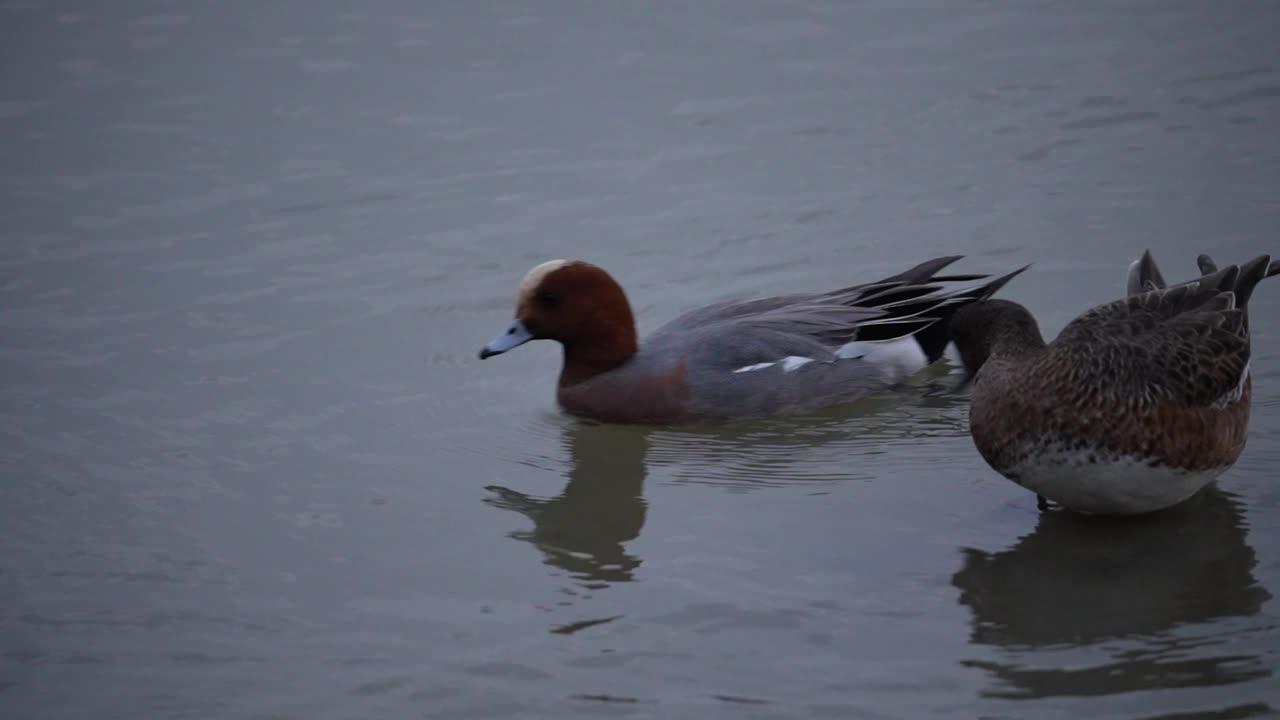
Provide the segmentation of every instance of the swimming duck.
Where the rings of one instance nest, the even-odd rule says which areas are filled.
[[[985,461],[999,473],[1036,493],[1042,509],[1049,499],[1071,510],[1096,514],[1139,514],[1163,509],[1185,500],[1233,465],[1245,446],[1250,409],[1251,383],[1247,304],[1258,282],[1280,271],[1267,255],[1221,269],[1206,255],[1198,260],[1203,276],[1167,288],[1149,252],[1129,267],[1128,297],[1090,309],[1067,325],[1051,343],[1044,342],[1035,318],[1023,305],[1001,299],[974,303],[956,313],[950,323],[952,337],[973,385],[969,428],[974,442]]]
[[[556,396],[561,407],[572,415],[610,422],[657,423],[793,414],[849,402],[895,386],[941,357],[949,341],[946,322],[960,307],[988,298],[1021,270],[995,278],[985,275],[938,275],[961,256],[936,258],[879,281],[823,292],[721,302],[687,312],[654,332],[641,344],[638,340],[631,307],[621,286],[602,268],[581,260],[552,260],[530,269],[519,286],[514,320],[478,353],[481,359],[501,354],[532,340],[555,340],[563,346],[563,362]]]

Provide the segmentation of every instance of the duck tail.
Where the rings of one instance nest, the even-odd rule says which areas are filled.
[[[1258,283],[1264,279],[1280,272],[1277,263],[1273,263],[1269,255],[1261,255],[1241,266],[1233,288],[1236,300],[1236,306],[1242,309],[1246,309],[1249,300]]]
[[[1031,266],[1026,265],[1009,273],[992,279],[982,284],[953,294],[940,304],[933,314],[935,321],[917,332],[913,336],[920,346],[930,364],[941,358],[951,340],[949,328],[951,317],[960,309],[974,303],[989,299],[1015,277]]]
[[[944,256],[926,261],[895,275],[882,279],[872,285],[878,285],[898,282],[910,284],[921,284],[929,282],[941,270],[963,258],[960,254],[952,256]]]
[[[1147,249],[1139,258],[1130,264],[1127,277],[1127,295],[1131,296],[1157,289],[1162,289],[1166,287],[1166,282],[1149,249]]]

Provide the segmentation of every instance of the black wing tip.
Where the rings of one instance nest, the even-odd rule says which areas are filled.
[[[931,313],[936,320],[915,333],[914,337],[919,344],[929,363],[935,362],[942,357],[951,341],[951,337],[949,328],[951,316],[961,308],[989,299],[1012,279],[1031,267],[1029,263],[1004,275],[996,277],[977,287],[964,290],[939,300],[935,310]]]
[[[955,255],[950,255],[940,256],[927,261],[922,264],[938,264],[939,269],[950,265],[964,258],[966,255],[959,254]]]
[[[989,298],[999,291],[1013,279],[1027,270],[1032,266],[1031,262],[1004,275],[995,278],[980,287],[981,292],[979,299],[984,300]]]
[[[936,275],[931,278],[932,282],[940,283],[945,282],[969,282],[986,279],[992,276],[988,273],[973,273],[969,274]]]
[[[962,259],[964,255],[949,255],[934,258],[920,263],[902,272],[884,279],[875,284],[894,282],[923,283],[931,280],[941,270]]]

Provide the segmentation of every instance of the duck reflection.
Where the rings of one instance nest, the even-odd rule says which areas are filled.
[[[1170,631],[1180,626],[1255,615],[1271,596],[1254,578],[1255,553],[1248,544],[1239,502],[1230,494],[1212,486],[1184,504],[1163,512],[1136,518],[1092,518],[1064,512],[1042,512],[1036,529],[1009,549],[994,553],[966,549],[963,568],[953,576],[953,584],[961,591],[960,602],[972,611],[972,643],[1001,647],[1026,659],[1028,651],[1094,646],[1087,651],[1108,655],[1102,664],[1074,669],[1029,669],[1018,664],[970,662],[996,675],[1003,688],[988,695],[1014,697],[1105,694],[1153,688],[1221,685],[1269,676],[1263,657],[1223,653],[1213,657],[1213,639],[1180,636]]]
[[[495,495],[484,500],[487,504],[521,513],[532,521],[533,529],[511,533],[511,537],[531,543],[542,552],[546,563],[563,569],[589,587],[602,587],[611,583],[630,581],[642,560],[626,551],[624,544],[639,537],[645,521],[647,507],[643,496],[647,435],[643,429],[576,422],[565,427],[562,439],[570,457],[566,486],[559,495],[549,498],[534,497],[500,486],[487,487]]]
[[[715,423],[651,430],[647,463],[674,484],[718,485],[735,492],[782,486],[831,484],[854,479],[873,480],[884,472],[911,472],[931,467],[946,454],[943,444],[922,449],[921,438],[967,438],[968,398],[949,392],[954,383],[945,367],[933,367],[920,384],[809,415]]]
[[[589,589],[632,580],[642,560],[627,551],[624,545],[638,537],[645,523],[647,507],[642,488],[650,467],[668,474],[674,483],[718,484],[737,491],[790,483],[817,483],[843,480],[861,473],[849,460],[853,455],[883,453],[897,443],[912,442],[923,436],[964,436],[963,413],[969,400],[949,392],[947,367],[934,368],[923,377],[934,384],[869,398],[850,406],[807,416],[755,422],[717,423],[670,428],[602,424],[573,420],[561,428],[562,443],[568,455],[567,484],[559,495],[549,498],[532,496],[501,486],[489,486],[485,504],[522,513],[534,524],[532,529],[509,533],[512,538],[531,543],[541,551],[547,564],[565,570]],[[815,449],[827,451],[815,457]]]

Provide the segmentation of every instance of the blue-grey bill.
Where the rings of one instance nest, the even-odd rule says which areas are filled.
[[[479,358],[483,359],[503,353],[527,342],[534,339],[532,335],[521,321],[517,319],[512,321],[504,331],[483,347],[479,353]]]

